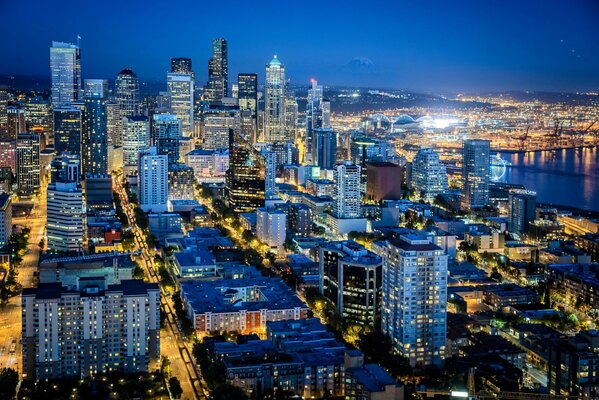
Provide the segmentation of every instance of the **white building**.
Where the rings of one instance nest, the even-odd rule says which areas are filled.
[[[267,210],[263,208],[260,208],[256,210],[257,219],[256,226],[256,234],[258,239],[272,248],[276,248],[281,251],[286,238],[287,226],[287,216],[282,210]]]
[[[181,120],[183,133],[184,136],[190,136],[193,134],[194,120],[193,115],[194,93],[194,82],[191,74],[179,73],[167,73],[167,81],[168,93],[170,98],[171,112],[177,116]]]
[[[432,148],[422,148],[417,152],[412,165],[412,185],[418,195],[423,193],[426,200],[431,201],[438,195],[446,192],[448,187],[448,180],[445,165],[440,162],[438,154]]]
[[[140,208],[145,212],[151,211],[157,213],[166,212],[168,208],[168,155],[156,155],[156,150],[153,146],[146,154],[140,154],[138,173],[138,187]]]
[[[80,277],[77,290],[69,290],[60,283],[40,283],[39,288],[25,288],[22,294],[22,320],[23,372],[26,379],[37,379],[82,378],[112,372],[132,373],[149,371],[149,362],[160,360],[160,292],[157,284],[145,283],[141,280],[122,280],[119,284],[107,285],[103,277]]]
[[[136,174],[139,160],[139,154],[147,151],[150,145],[150,127],[148,118],[144,116],[128,116],[123,118],[122,122],[123,136],[123,170],[125,174]]]
[[[49,251],[66,252],[77,252],[82,251],[84,231],[84,220],[85,212],[82,188],[78,182],[73,181],[69,182],[56,182],[48,185],[47,196],[47,245]]]
[[[443,366],[446,338],[447,271],[447,255],[437,246],[429,242],[426,238],[416,235],[405,235],[396,240],[380,242],[373,246],[373,251],[382,257],[383,268],[381,328],[383,332],[390,337],[394,349],[409,360],[411,367],[421,367],[430,365]]]
[[[265,95],[264,137],[266,142],[270,143],[287,141],[285,118],[286,113],[285,98],[286,85],[285,76],[285,67],[275,55],[266,68]]]
[[[204,115],[202,124],[203,132],[203,143],[202,148],[207,149],[229,148],[229,130],[231,129],[236,133],[240,133],[240,116],[239,112],[210,112]]]
[[[52,96],[52,104],[54,107],[75,101],[81,99],[82,95],[81,71],[80,60],[80,51],[79,47],[73,44],[53,41],[50,50],[51,86]]]
[[[360,189],[360,181],[361,167],[346,160],[345,162],[336,166],[334,172],[335,188],[334,205],[334,213],[337,218],[359,218],[361,215],[361,201],[362,197]]]
[[[185,157],[185,164],[193,169],[195,180],[201,183],[204,182],[224,182],[226,172],[229,167],[229,150],[224,148],[213,150],[196,149],[188,153]]]

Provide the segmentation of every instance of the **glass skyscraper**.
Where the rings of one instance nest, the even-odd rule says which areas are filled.
[[[65,105],[54,108],[53,113],[53,118],[54,146],[58,156],[67,153],[81,157],[82,153],[81,147],[82,133],[82,112],[79,108],[69,105]]]
[[[206,99],[210,101],[215,101],[220,100],[224,97],[228,97],[228,45],[226,39],[218,38],[213,40],[212,45],[212,57],[209,61],[208,66],[208,79],[205,92]]]
[[[175,115],[181,120],[183,135],[187,137],[191,136],[193,133],[194,121],[193,113],[194,97],[194,83],[191,74],[173,73],[168,73],[167,78],[168,92],[170,99],[171,113]]]
[[[265,135],[265,140],[270,143],[281,141],[287,140],[286,134],[285,113],[286,109],[285,104],[285,92],[286,88],[285,73],[285,67],[275,55],[266,68],[265,95],[265,119],[264,123]]]
[[[167,155],[169,165],[177,163],[180,156],[179,145],[182,135],[181,126],[181,122],[174,114],[155,114],[153,117],[153,137],[157,152],[158,155]]]
[[[314,162],[316,157],[315,138],[314,130],[321,128],[330,128],[330,102],[323,99],[323,86],[318,84],[316,80],[311,80],[312,86],[308,91],[308,96],[306,106],[306,149],[307,161]]]
[[[85,80],[85,93],[84,100],[85,108],[82,143],[82,169],[84,174],[104,174],[108,173],[108,144],[107,121],[106,105],[107,99],[107,89],[108,83],[104,80]]]
[[[117,76],[115,83],[115,95],[116,101],[119,105],[121,113],[121,117],[132,116],[137,115],[140,100],[139,85],[139,81],[135,73],[130,69],[123,69]]]
[[[490,140],[470,140],[464,140],[463,147],[463,156],[462,177],[464,184],[464,195],[462,203],[463,207],[471,209],[474,208],[481,208],[489,204],[490,155]]]
[[[238,135],[231,134],[230,143],[229,166],[226,177],[226,196],[230,207],[237,212],[252,212],[265,205],[265,175],[266,171],[264,157],[245,140]]]
[[[52,101],[52,105],[56,106],[72,102],[81,98],[81,78],[80,51],[79,47],[73,44],[53,41],[50,50],[51,83]]]

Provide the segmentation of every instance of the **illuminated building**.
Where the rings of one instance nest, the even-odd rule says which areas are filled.
[[[281,210],[267,210],[263,208],[258,208],[256,211],[256,237],[271,248],[282,250],[286,238],[287,226],[287,214]]]
[[[166,212],[168,207],[168,157],[165,155],[157,155],[156,148],[152,147],[147,151],[140,154],[138,172],[138,187],[140,208],[145,212],[156,212],[154,213]]]
[[[23,194],[30,195],[34,193],[40,186],[40,135],[33,133],[25,133],[17,135],[16,146],[16,166],[17,170],[16,174],[18,190]]]
[[[10,170],[14,175],[16,172],[16,140],[4,139],[0,139],[0,168],[10,168]]]
[[[254,143],[257,141],[257,119],[258,103],[257,74],[249,73],[240,73],[238,76],[238,102],[241,115],[241,128],[247,138],[251,138],[251,142]],[[244,113],[247,109],[248,113]]]
[[[287,140],[285,118],[286,111],[285,100],[286,90],[285,71],[285,67],[275,55],[266,68],[265,95],[265,118],[264,125],[266,142],[271,143]]]
[[[207,149],[216,149],[228,147],[229,135],[229,131],[232,130],[236,133],[240,133],[240,116],[238,110],[233,110],[215,108],[205,111],[202,117],[203,137],[203,143],[202,148]]]
[[[129,117],[124,117],[122,121],[123,127],[123,168],[125,173],[131,173],[135,174],[138,166],[139,154],[147,151],[150,145],[149,119],[144,116],[131,116]]]
[[[483,207],[489,204],[490,155],[490,141],[486,140],[478,140],[472,139],[463,141],[463,156],[462,177],[464,185],[464,189],[463,206],[470,209]]]
[[[511,233],[522,234],[529,232],[529,223],[536,219],[536,192],[524,190],[512,189],[509,194],[509,214],[508,229]]]
[[[321,128],[325,129],[330,128],[330,102],[323,98],[323,86],[318,84],[316,80],[311,80],[312,85],[308,92],[308,97],[306,107],[306,149],[308,161],[313,162],[315,151],[315,130]]]
[[[153,131],[153,138],[159,155],[168,155],[168,164],[174,164],[178,162],[180,157],[180,144],[179,142],[182,136],[182,125],[180,120],[173,114],[155,114],[153,117],[153,123],[152,127]]]
[[[228,45],[226,40],[222,38],[218,38],[212,40],[212,57],[209,61],[208,66],[208,79],[205,90],[205,98],[209,101],[218,101],[225,97],[228,97]]]
[[[206,150],[199,148],[197,148],[185,155],[185,164],[193,169],[195,179],[199,182],[220,182],[224,181],[226,172],[229,168],[229,149]]]
[[[16,139],[18,134],[27,132],[25,113],[23,109],[15,106],[8,106],[6,110],[6,117],[7,121],[5,138],[12,139]]]
[[[54,107],[53,114],[54,146],[57,154],[69,153],[74,155],[81,156],[82,152],[81,146],[83,126],[82,116],[83,114],[79,108],[69,105]]]
[[[312,133],[314,142],[312,149],[312,156],[313,164],[318,166],[322,169],[330,170],[335,168],[337,156],[337,135],[332,129],[315,128]]]
[[[194,170],[184,164],[169,164],[168,177],[168,200],[194,200]]]
[[[85,92],[84,97],[85,109],[83,125],[83,131],[81,147],[82,153],[82,165],[83,173],[100,174],[106,174],[108,171],[108,145],[107,122],[106,106],[107,88],[107,81],[103,80],[91,80],[85,79]]]
[[[130,69],[123,69],[117,76],[115,83],[115,100],[119,107],[121,114],[121,118],[125,117],[138,115],[140,99],[139,85],[139,81],[135,73]]]
[[[171,58],[171,72],[174,73],[178,73],[193,74],[192,63],[192,59],[190,58],[186,58],[181,57],[177,58]]]
[[[6,246],[8,243],[13,230],[12,217],[12,199],[10,195],[3,193],[0,196],[0,246]]]
[[[34,130],[40,129],[47,134],[51,131],[51,104],[40,96],[37,96],[29,100],[25,106],[25,117],[27,126]]]
[[[372,253],[354,241],[342,241],[340,242],[329,242],[320,247],[319,251],[320,269],[320,280],[319,287],[320,293],[334,304],[337,314],[347,326],[355,325],[366,326],[377,329],[380,322],[381,302],[382,269],[381,258]]]
[[[337,165],[334,172],[335,184],[334,209],[334,215],[338,218],[357,218],[361,217],[361,202],[360,181],[361,167],[347,161]]]
[[[80,56],[80,50],[78,46],[69,43],[57,42],[52,42],[52,46],[50,49],[51,89],[52,93],[52,104],[54,107],[75,101],[80,99],[82,94]]]
[[[437,153],[432,148],[421,148],[417,153],[412,164],[412,171],[411,184],[417,194],[422,196],[426,200],[430,201],[434,200],[437,195],[445,193],[448,187],[448,180],[445,165],[440,161]]]
[[[383,332],[391,339],[393,348],[400,354],[407,358],[412,367],[442,366],[444,361],[446,334],[447,278],[447,257],[439,247],[430,243],[426,238],[415,235],[405,235],[398,239],[376,243],[372,250],[382,257],[383,269],[381,327]]]
[[[193,133],[193,126],[194,82],[191,74],[173,73],[169,73],[167,76],[167,83],[170,100],[171,113],[176,115],[182,122],[182,131],[184,136],[191,136]]]
[[[237,212],[251,212],[256,210],[257,208],[264,207],[265,199],[265,162],[264,157],[245,140],[238,135],[231,134],[231,139],[229,151],[229,168],[226,175],[226,196],[229,206]]]
[[[298,116],[299,112],[298,105],[297,101],[295,97],[287,94],[285,98],[285,132],[286,140],[291,142],[295,142],[297,136],[298,120]]]

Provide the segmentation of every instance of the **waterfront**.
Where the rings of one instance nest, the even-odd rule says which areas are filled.
[[[567,149],[556,151],[543,151],[523,153],[501,153],[502,158],[512,163],[512,167],[507,169],[502,181],[523,185],[528,189],[536,191],[539,202],[576,207],[588,210],[599,210],[599,148],[586,148],[584,149]]]

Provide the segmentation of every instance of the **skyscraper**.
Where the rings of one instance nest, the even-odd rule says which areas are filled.
[[[47,243],[49,251],[62,252],[77,252],[82,250],[84,231],[84,205],[82,187],[79,180],[79,160],[75,157],[70,159],[65,158],[63,162],[59,160],[59,170],[53,174],[53,182],[48,185],[47,196]]]
[[[511,189],[509,195],[509,211],[508,230],[513,233],[520,234],[528,233],[529,228],[529,222],[536,220],[536,192],[525,190]]]
[[[177,57],[179,58],[171,58],[171,73],[176,73],[193,74],[192,63],[192,58]]]
[[[311,81],[312,86],[308,91],[308,96],[306,106],[306,146],[307,160],[313,163],[316,156],[314,147],[315,143],[314,130],[321,128],[325,129],[330,128],[330,101],[323,99],[323,86],[319,85],[315,79]]]
[[[140,153],[147,151],[150,145],[150,128],[148,118],[144,116],[133,116],[129,117],[124,117],[122,121],[123,127],[123,170],[125,174],[135,174],[137,170]]]
[[[69,153],[80,157],[82,153],[81,148],[82,134],[83,128],[82,113],[79,108],[69,105],[54,107],[53,114],[54,146],[57,154]]]
[[[19,107],[13,106],[8,106],[6,110],[6,116],[7,122],[6,129],[4,137],[10,139],[16,139],[18,134],[27,132],[26,123],[25,111]]]
[[[228,97],[228,45],[226,40],[222,38],[218,38],[212,40],[212,57],[209,61],[208,66],[208,79],[205,92],[206,99],[210,101],[216,101],[220,100],[224,97]]]
[[[445,193],[448,187],[448,180],[445,165],[440,162],[438,154],[432,148],[421,148],[417,153],[412,164],[412,185],[417,194],[422,195],[426,200],[430,201],[434,200],[437,195]]]
[[[315,142],[313,148],[314,154],[313,163],[321,168],[330,170],[335,168],[337,152],[337,135],[333,130],[329,129],[317,128],[313,132]]]
[[[165,155],[157,155],[156,148],[152,147],[147,152],[140,154],[138,173],[138,184],[140,208],[145,212],[166,212],[168,207],[168,157]]]
[[[84,97],[85,110],[83,127],[82,144],[82,169],[84,174],[106,174],[108,171],[108,144],[107,121],[106,107],[107,97],[107,81],[94,79],[95,80],[86,79]]]
[[[274,199],[277,193],[276,182],[276,170],[277,166],[276,159],[276,153],[270,147],[264,147],[259,151],[264,160],[264,168],[265,190],[265,199]]]
[[[180,157],[179,150],[179,142],[182,136],[182,128],[181,121],[173,114],[155,114],[153,117],[153,136],[157,150],[157,154],[162,155],[167,155],[169,165],[177,163]]]
[[[115,83],[115,99],[121,112],[121,117],[133,116],[138,115],[139,104],[140,100],[139,81],[135,73],[130,69],[123,69],[117,76]]]
[[[171,109],[171,113],[176,115],[181,120],[183,136],[188,137],[193,134],[193,126],[194,84],[191,74],[173,73],[169,73],[167,76],[168,93],[170,98]]]
[[[80,51],[79,47],[73,44],[53,41],[50,50],[50,59],[51,77],[52,105],[57,106],[75,101],[81,98],[81,78]]]
[[[17,172],[16,174],[18,190],[24,194],[29,195],[33,194],[40,187],[40,135],[33,133],[25,133],[17,135],[16,148],[16,162]]]
[[[226,174],[226,195],[229,206],[237,212],[252,212],[265,205],[265,162],[263,156],[246,141],[240,135],[236,135],[231,132],[229,152],[229,168]]]
[[[489,204],[490,154],[490,141],[484,140],[469,139],[464,141],[463,146],[463,156],[462,177],[464,184],[464,195],[462,203],[463,207],[471,209],[484,207]]]
[[[265,135],[265,141],[271,143],[287,140],[286,134],[285,115],[286,108],[285,105],[286,86],[285,75],[285,67],[275,55],[268,65],[266,65],[265,96],[265,121],[264,125]]]
[[[361,215],[361,198],[360,185],[361,167],[347,161],[337,165],[334,171],[335,185],[335,193],[333,206],[335,218],[359,218]]]
[[[240,132],[240,116],[238,110],[220,109],[214,109],[212,108],[203,113],[202,118],[203,143],[201,148],[208,149],[216,149],[228,147],[229,141],[229,131],[233,130],[236,134]]]
[[[381,329],[391,339],[393,348],[408,359],[411,366],[420,367],[431,365],[442,366],[444,361],[446,334],[447,274],[447,257],[439,247],[430,243],[426,238],[415,235],[405,235],[397,239],[376,243],[372,250],[382,257],[383,272]]]
[[[252,143],[256,143],[258,134],[257,122],[258,100],[257,78],[257,74],[249,73],[240,73],[238,76],[238,102],[241,113],[241,128],[244,134],[247,138],[251,138]],[[244,111],[248,111],[248,113],[244,113]]]

